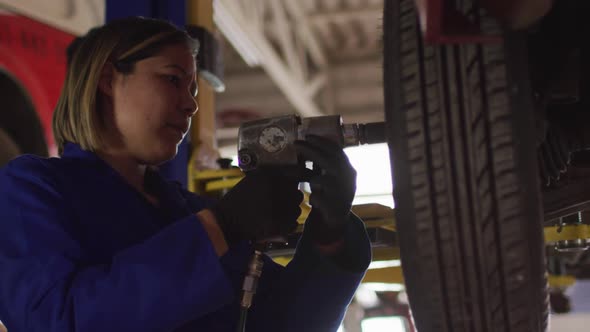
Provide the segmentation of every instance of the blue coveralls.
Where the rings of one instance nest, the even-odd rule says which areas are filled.
[[[217,257],[208,236],[194,213],[205,207],[205,200],[152,173],[145,181],[160,200],[160,207],[155,207],[123,180],[121,176],[94,154],[83,150],[78,145],[67,143],[63,157],[46,159],[28,155],[19,157],[0,170],[0,318],[11,332],[50,332],[97,331],[108,332],[235,331],[239,311],[238,307],[241,284],[252,249],[247,242],[231,248],[222,258]],[[362,221],[351,215],[351,222],[345,238],[346,245],[339,260],[319,254],[304,232],[293,260],[287,267],[281,267],[267,257],[255,301],[248,317],[248,331],[335,331],[370,261],[370,244]]]

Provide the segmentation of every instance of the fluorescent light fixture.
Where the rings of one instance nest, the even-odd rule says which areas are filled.
[[[260,52],[246,31],[249,28],[246,21],[238,17],[242,13],[237,13],[237,10],[234,5],[221,0],[215,0],[213,3],[213,20],[218,28],[229,41],[249,67],[260,66],[261,60]],[[229,7],[234,7],[233,10]]]
[[[405,288],[403,284],[390,283],[363,283],[364,287],[366,287],[376,292],[397,292],[405,290]]]
[[[360,196],[356,195],[353,202],[353,205],[372,204],[378,204],[393,208],[395,207],[393,197],[391,193],[385,194],[373,194],[375,195],[369,194]],[[358,175],[358,169],[357,172]],[[357,183],[358,185],[358,180]]]
[[[383,331],[394,332],[405,332],[407,331],[405,322],[403,317],[396,316],[391,316],[387,317],[376,317],[363,319],[361,322],[361,327],[363,332],[379,332]]]
[[[368,268],[371,269],[380,269],[393,267],[397,267],[401,266],[401,261],[399,260],[385,260],[383,261],[375,261],[371,262]]]

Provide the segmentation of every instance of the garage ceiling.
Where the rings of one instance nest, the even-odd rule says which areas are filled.
[[[228,123],[229,114],[240,114],[244,111],[263,117],[297,113],[303,116],[313,116],[327,114],[342,114],[345,122],[370,122],[383,120],[382,63],[381,30],[383,0],[214,0],[214,21],[224,37],[223,41],[226,91],[216,96],[216,108],[220,121],[218,121],[220,145],[235,143],[237,124]]]

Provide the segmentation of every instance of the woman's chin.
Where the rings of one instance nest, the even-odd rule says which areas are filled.
[[[151,165],[159,165],[169,161],[175,157],[178,151],[178,147],[176,145],[174,146],[162,146],[158,151],[154,151],[151,155],[149,159],[146,161]]]

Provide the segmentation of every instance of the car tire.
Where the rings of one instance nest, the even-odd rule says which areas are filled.
[[[502,35],[502,42],[485,44],[426,45],[423,40],[413,0],[385,1],[383,23],[385,112],[394,186],[395,211],[404,277],[412,312],[418,331],[423,332],[461,331],[470,332],[534,332],[547,330],[548,299],[542,226],[543,219],[534,133],[534,116],[526,62],[524,37],[518,33],[503,31],[495,21],[468,1],[461,2],[469,18],[480,25],[483,33]]]

